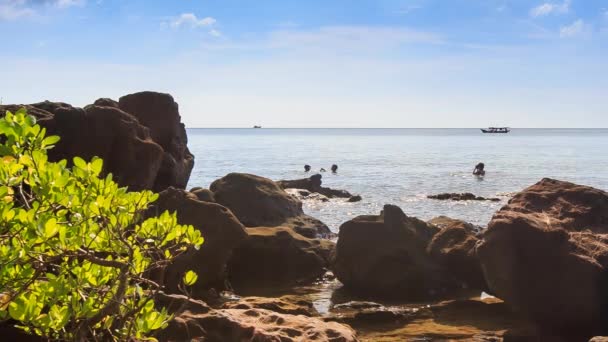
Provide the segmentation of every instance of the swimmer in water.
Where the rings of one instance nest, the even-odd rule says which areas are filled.
[[[473,175],[480,176],[484,176],[485,174],[485,172],[484,167],[485,167],[484,163],[479,162],[475,167],[474,172],[473,170]]]
[[[310,172],[311,168],[311,166],[307,164],[303,166],[305,167],[304,168],[305,172]]]
[[[336,164],[333,164],[331,167],[332,174],[333,172],[334,174],[337,173],[338,167]]]

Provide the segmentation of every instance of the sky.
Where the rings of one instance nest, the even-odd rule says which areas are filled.
[[[608,0],[276,0],[170,0],[0,0],[0,96],[4,103],[30,103],[44,100],[61,101],[82,107],[103,96],[118,99],[122,95],[145,90],[171,93],[179,104],[181,116],[187,127],[375,127],[608,127]]]

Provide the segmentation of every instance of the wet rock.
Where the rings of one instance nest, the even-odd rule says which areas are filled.
[[[311,301],[305,300],[297,296],[288,295],[277,298],[263,297],[245,297],[237,301],[231,301],[223,304],[222,308],[227,309],[240,309],[244,310],[259,309],[264,309],[279,313],[294,315],[302,315],[312,317],[319,315]]]
[[[164,151],[163,158],[153,190],[160,191],[170,186],[185,189],[194,163],[194,157],[188,149],[186,131],[178,110],[178,105],[171,95],[146,91],[127,95],[120,98],[118,102],[121,109],[135,116],[141,124],[149,128],[152,139],[160,145]]]
[[[426,196],[430,199],[442,200],[465,201],[500,201],[500,198],[488,198],[477,196],[471,193],[443,193],[439,194]]]
[[[438,217],[428,222],[442,228],[436,235],[434,235],[427,248],[429,255],[445,270],[466,288],[473,289],[477,289],[481,291],[488,291],[486,282],[481,267],[481,263],[476,254],[475,247],[479,240],[476,236],[477,227],[463,221],[444,217]]]
[[[173,188],[169,188],[159,194],[159,198],[149,210],[149,215],[157,215],[165,211],[177,212],[178,223],[192,225],[200,231],[205,240],[199,250],[192,249],[181,255],[165,270],[163,279],[168,291],[174,293],[178,293],[178,287],[185,271],[192,270],[199,274],[199,280],[190,288],[194,298],[206,298],[208,288],[214,288],[218,290],[226,289],[226,265],[235,247],[239,245],[247,236],[245,228],[228,209],[218,204],[200,201],[195,195],[184,190]]]
[[[323,276],[329,263],[330,254],[334,247],[334,243],[324,239],[312,239],[304,237],[288,227],[256,227],[258,228],[247,228],[248,238],[235,249],[228,265],[229,278],[232,285],[237,292],[246,289],[259,288],[282,287],[311,282]]]
[[[600,190],[550,179],[545,179],[514,196],[509,203],[494,215],[477,250],[488,285],[494,294],[504,300],[509,306],[540,324],[545,330],[566,336],[589,337],[607,332],[608,324],[608,235],[602,234],[608,227],[606,210],[608,203],[608,194]]]
[[[359,295],[373,297],[396,297],[414,299],[431,298],[453,291],[458,286],[427,253],[426,249],[433,236],[439,229],[415,218],[406,216],[400,208],[387,204],[380,215],[359,216],[341,226],[332,268],[338,278],[349,291]]]
[[[351,197],[348,200],[348,202],[358,202],[362,200],[362,197],[359,195],[355,195]]]
[[[171,308],[179,308],[175,311],[171,311],[174,315],[174,319],[168,323],[168,327],[156,334],[157,338],[162,341],[256,341],[264,342],[279,341],[289,342],[294,341],[322,341],[345,342],[357,341],[356,333],[353,329],[345,325],[334,322],[325,322],[318,318],[301,315],[295,315],[280,313],[260,308],[238,309],[211,309],[202,302],[197,303],[191,301],[185,302],[185,298],[175,298]]]
[[[286,226],[291,227],[297,232],[305,236],[313,238],[319,236],[330,236],[331,232],[327,226],[320,221],[303,213],[301,201],[290,195],[275,183],[269,179],[253,175],[240,173],[231,173],[213,182],[210,187],[217,202],[229,208],[245,226],[250,227],[262,226],[267,227]]]
[[[361,340],[372,341],[540,341],[537,329],[533,325],[513,314],[505,304],[496,300],[455,300],[424,306],[404,312],[401,319],[393,320],[366,321],[362,320],[352,321],[354,326],[359,332]],[[391,315],[384,313],[387,319]],[[554,341],[553,338],[546,341]]]
[[[304,189],[310,192],[315,193],[321,194],[329,198],[350,198],[355,197],[347,191],[343,190],[337,190],[322,186],[322,174],[316,174],[310,177],[302,179],[294,180],[282,180],[277,182],[278,185],[284,189]]]

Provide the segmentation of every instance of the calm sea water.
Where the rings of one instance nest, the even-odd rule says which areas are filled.
[[[363,201],[356,203],[334,200],[325,203],[310,201],[304,202],[304,211],[328,224],[332,230],[337,231],[340,224],[357,215],[379,213],[383,205],[388,203],[400,206],[406,214],[428,219],[441,215],[462,219],[480,225],[486,225],[494,212],[508,200],[507,194],[518,191],[547,176],[608,190],[608,129],[514,129],[510,134],[483,134],[477,129],[188,129],[189,147],[197,160],[188,186],[208,186],[214,180],[232,172],[248,172],[276,180],[302,178],[310,175],[303,172],[303,164],[310,164],[314,170],[329,169],[332,164],[339,164],[339,172],[335,175],[328,172],[323,175],[323,185],[362,195]],[[430,200],[425,196],[443,192],[470,192],[481,196],[502,198],[502,202],[459,202]],[[471,175],[473,167],[478,161],[486,164],[486,175],[482,180]]]

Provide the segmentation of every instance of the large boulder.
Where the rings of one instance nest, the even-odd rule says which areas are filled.
[[[248,237],[242,244],[235,249],[228,265],[228,271],[230,283],[237,292],[247,290],[274,287],[284,287],[313,281],[319,278],[325,273],[329,263],[330,254],[334,247],[334,243],[325,239],[312,239],[304,237],[288,227],[259,227],[247,229]]]
[[[124,96],[119,99],[118,104],[121,109],[133,115],[145,126],[149,128],[152,139],[162,147],[165,152],[153,190],[160,191],[170,186],[185,188],[194,164],[194,157],[187,148],[187,135],[178,110],[178,105],[171,95],[147,91]]]
[[[482,290],[487,291],[487,287],[480,262],[475,251],[476,244],[479,240],[477,236],[478,227],[466,222],[460,220],[443,217],[438,217],[427,222],[442,229],[438,233],[434,235],[426,250],[434,260],[445,270],[449,273],[466,288]]]
[[[96,155],[104,160],[104,172],[113,174],[116,181],[123,186],[127,186],[132,190],[150,189],[160,191],[170,186],[185,188],[194,162],[193,157],[187,149],[187,138],[177,110],[177,105],[170,95],[148,92],[129,95],[122,98],[120,103],[104,98],[96,100],[94,104],[80,109],[65,103],[48,101],[26,105],[12,105],[0,106],[0,114],[7,110],[15,111],[24,106],[28,113],[37,117],[41,125],[47,129],[48,134],[59,135],[62,139],[53,149],[49,150],[49,158],[54,161],[65,159],[71,161],[73,157],[78,156],[88,159]]]
[[[210,189],[213,193],[216,202],[229,208],[245,226],[250,227],[264,226],[269,227],[286,226],[291,227],[297,232],[307,237],[326,236],[332,234],[327,226],[320,221],[304,214],[302,208],[302,202],[287,193],[276,183],[269,179],[249,174],[239,173],[231,173],[211,183]]]
[[[419,299],[439,296],[458,287],[426,252],[427,245],[439,229],[418,219],[406,216],[400,208],[392,205],[386,205],[380,215],[359,216],[341,225],[332,268],[335,274],[349,291],[368,297],[393,297]]]
[[[271,311],[266,309],[253,307],[221,309],[211,309],[202,302],[196,302],[180,296],[169,296],[164,300],[158,300],[162,306],[170,308],[169,312],[175,316],[165,329],[158,332],[155,336],[161,341],[245,341],[268,342],[282,341],[286,342],[307,341],[342,342],[352,342],[357,341],[356,333],[353,329],[346,325],[334,322],[325,322],[319,318]]]
[[[192,225],[201,232],[204,242],[199,250],[191,249],[181,255],[170,265],[166,269],[162,280],[168,292],[178,293],[178,287],[185,271],[194,270],[199,276],[198,280],[191,288],[194,298],[204,298],[208,289],[213,288],[217,290],[222,290],[226,288],[226,265],[234,248],[242,242],[247,236],[244,227],[228,209],[218,204],[200,201],[197,196],[187,191],[170,187],[159,194],[159,198],[149,210],[149,215],[157,215],[165,211],[176,212],[178,223]]]
[[[477,251],[487,283],[491,291],[514,309],[531,318],[542,326],[546,331],[557,332],[564,335],[577,335],[587,337],[608,332],[608,235],[604,234],[608,227],[607,213],[608,205],[608,194],[600,190],[551,179],[544,180],[526,189],[512,198],[508,204],[495,214],[477,247]]]

